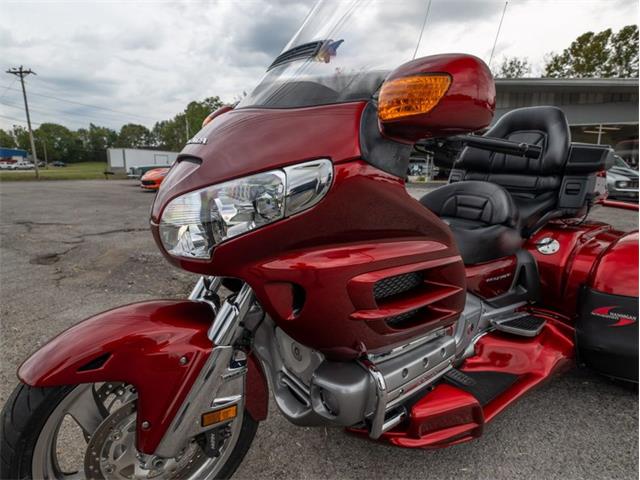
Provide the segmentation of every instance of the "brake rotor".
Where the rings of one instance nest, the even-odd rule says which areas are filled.
[[[189,444],[178,457],[159,462],[157,466],[149,469],[141,468],[138,453],[135,447],[136,427],[136,402],[132,400],[119,408],[107,417],[93,434],[87,446],[84,462],[85,474],[88,479],[101,480],[168,479],[187,479],[199,469],[203,463],[211,459],[206,456],[198,444],[194,441]]]

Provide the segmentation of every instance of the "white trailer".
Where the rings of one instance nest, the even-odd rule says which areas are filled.
[[[178,154],[177,152],[142,149],[118,148],[107,148],[108,167],[110,171],[130,172],[134,169],[141,167],[159,166],[171,166],[175,161]]]

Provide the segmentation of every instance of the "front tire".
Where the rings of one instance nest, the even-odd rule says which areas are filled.
[[[83,462],[70,472],[62,469],[56,452],[66,445],[69,440],[66,436],[61,442],[56,438],[51,442],[51,435],[58,436],[64,418],[74,419],[74,415],[82,420],[75,429],[81,433],[77,442],[86,447],[93,433],[100,430],[100,421],[95,420],[95,412],[83,414],[78,405],[78,398],[86,403],[86,398],[104,398],[96,395],[96,385],[67,386],[47,388],[38,388],[20,384],[10,396],[0,414],[0,479],[8,479],[55,478],[59,480],[85,474]],[[236,443],[229,445],[230,453],[219,458],[225,463],[216,466],[206,474],[206,470],[200,470],[192,477],[180,476],[180,470],[161,475],[157,478],[198,478],[223,479],[230,478],[239,466],[250,447],[259,424],[245,411],[241,418],[236,419],[241,423],[236,434],[230,437]],[[95,400],[98,405],[97,411],[102,413],[105,423],[110,417],[109,405],[103,405],[100,400]],[[112,476],[100,471],[97,476],[87,475],[93,478],[130,478],[125,474],[119,476],[117,472],[107,471]],[[134,411],[135,397],[129,397],[127,405]],[[110,404],[114,411],[126,402]],[[113,384],[119,391],[125,391],[126,386],[119,388],[119,384]],[[190,448],[195,449],[200,448],[194,440]],[[94,417],[93,422],[86,420]]]

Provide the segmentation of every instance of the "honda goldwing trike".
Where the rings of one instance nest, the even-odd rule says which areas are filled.
[[[267,412],[270,394],[282,415],[298,426],[340,426],[357,436],[410,448],[440,448],[481,437],[486,424],[527,392],[577,361],[610,377],[629,382],[638,381],[638,235],[585,219],[590,207],[606,202],[604,166],[607,146],[572,143],[567,120],[559,108],[542,106],[509,111],[491,126],[495,107],[495,84],[486,63],[471,54],[440,54],[414,59],[390,69],[376,68],[385,46],[360,27],[389,5],[374,2],[363,11],[341,2],[317,5],[295,36],[270,66],[260,84],[234,108],[225,107],[208,116],[201,131],[187,143],[159,189],[151,211],[150,227],[159,249],[174,266],[202,275],[189,299],[148,301],[113,309],[78,323],[35,352],[18,370],[20,382],[2,412],[2,478],[205,479],[230,477],[241,462]],[[414,201],[403,183],[413,147],[429,150],[441,162],[453,160],[449,182]],[[404,23],[394,40],[420,42]],[[378,24],[396,28],[399,16],[386,12]],[[64,425],[70,420],[81,437],[73,444]],[[79,458],[76,469],[66,467],[65,455]]]

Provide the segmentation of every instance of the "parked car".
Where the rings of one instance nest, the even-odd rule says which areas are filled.
[[[638,168],[638,139],[628,139],[617,143],[614,148],[616,154],[620,156],[625,162],[629,166],[637,170]]]
[[[606,162],[607,176],[607,188],[610,198],[614,198],[622,200],[630,200],[637,201],[639,189],[639,172],[633,169],[617,154],[613,152],[610,152]]]
[[[148,171],[142,175],[140,183],[140,187],[145,190],[158,190],[162,182],[169,171],[169,167],[164,167],[162,168],[156,168]]]
[[[0,170],[12,170],[15,163],[14,161],[4,161],[0,162]]]
[[[14,170],[30,170],[35,168],[35,166],[32,162],[26,161],[19,161],[12,165]]]
[[[65,167],[67,166],[66,163],[65,163],[61,161],[56,161],[52,163],[52,166],[57,167]]]
[[[134,167],[130,167],[127,176],[129,178],[137,179],[142,177],[146,173],[151,170],[161,168],[170,168],[170,165],[160,165],[155,164],[151,165],[147,165]]]

